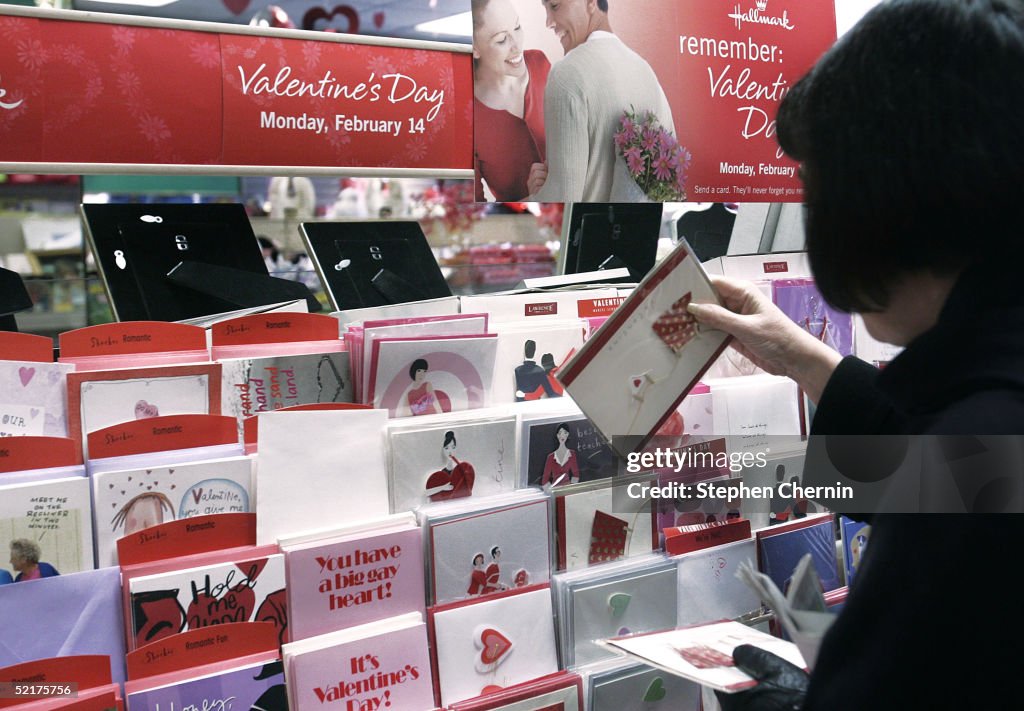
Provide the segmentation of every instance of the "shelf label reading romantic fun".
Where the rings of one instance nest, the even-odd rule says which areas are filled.
[[[79,13],[4,7],[0,12],[0,161],[45,172],[47,164],[134,167],[152,165],[187,166],[195,172],[224,173],[224,167],[339,169],[365,170],[410,169],[427,174],[468,172],[471,166],[471,56],[465,51],[449,51],[437,43],[344,41],[340,35],[243,27],[212,32],[209,24],[134,18],[119,24],[84,20]]]
[[[514,193],[528,190],[540,200],[607,201],[802,202],[803,196],[796,163],[782,154],[777,141],[775,120],[781,99],[836,40],[835,3],[813,0],[609,0],[603,12],[598,4],[528,0],[501,0],[508,5],[477,11],[475,152],[482,157],[476,164],[477,177],[499,199],[508,175],[529,174],[532,167],[510,162],[500,149],[525,131],[545,155],[529,154],[526,160],[547,162],[543,186],[538,189],[536,180],[508,188]],[[496,79],[521,70],[527,64],[530,74],[528,109],[543,97],[543,111],[515,123],[493,109]],[[506,37],[516,38],[511,51],[496,42]],[[584,6],[592,22],[581,22]],[[535,85],[546,80],[546,89],[541,93]]]

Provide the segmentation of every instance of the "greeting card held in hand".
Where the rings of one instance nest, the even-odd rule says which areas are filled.
[[[252,460],[246,457],[238,456],[148,467],[95,472],[91,475],[94,507],[97,555],[100,566],[117,565],[117,540],[160,523],[202,515],[225,513],[247,513],[251,511],[253,487]]]
[[[458,602],[432,608],[428,612],[436,664],[440,705],[447,705],[555,672],[558,668],[550,590],[547,584],[497,594],[491,598]]]
[[[649,273],[636,289],[563,369],[560,378],[581,409],[607,438],[631,435],[649,438],[676,409],[684,397],[728,344],[729,337],[723,332],[699,328],[686,307],[691,303],[720,303],[707,276],[685,242],[681,241],[678,247]]]
[[[68,433],[66,404],[67,392],[67,375],[74,370],[74,365],[62,363],[30,362],[0,360],[0,437],[25,435],[66,437]]]
[[[428,560],[431,577],[429,581],[430,599],[437,605],[469,597],[483,596],[546,581],[550,570],[549,507],[546,498],[531,498],[527,502],[502,506],[493,509],[435,518],[427,512]]]
[[[282,545],[287,565],[291,640],[295,641],[411,612],[424,612],[424,598],[422,554],[422,532],[410,516],[405,525],[373,527],[356,533],[329,535],[306,542]]]
[[[285,583],[285,568],[283,554],[201,566],[170,572],[132,578],[129,582],[132,616],[132,648],[140,647],[175,633],[234,622],[269,621],[275,624],[280,642],[286,640],[288,619]]]
[[[412,509],[424,504],[471,496],[487,496],[515,489],[517,476],[516,417],[491,413],[493,417],[481,417],[487,413],[480,409],[472,413],[473,419],[455,418],[449,415],[390,422],[388,429],[390,460],[389,474],[390,480],[391,510],[395,513]]]
[[[736,647],[746,644],[755,646],[777,655],[800,668],[806,668],[804,660],[795,644],[780,639],[733,621],[725,621],[710,624],[607,640],[607,644],[646,663],[719,691],[733,693],[754,687],[758,682],[735,666],[732,655]]]
[[[88,479],[80,476],[66,477],[29,483],[3,484],[5,475],[0,474],[0,529],[5,550],[11,542],[20,541],[21,546],[34,545],[38,547],[39,572],[45,576],[73,573],[93,568],[91,504]],[[6,555],[0,563],[0,578],[20,580],[24,573],[9,569]]]
[[[420,613],[412,613],[286,645],[283,649],[292,711],[308,711],[314,709],[334,709],[338,711],[370,709],[422,709],[426,711],[434,707],[433,684],[425,623]]]
[[[486,406],[491,388],[497,342],[497,337],[492,335],[452,337],[392,338],[376,340],[370,367],[371,375],[368,400],[376,407],[386,409],[391,417],[408,417],[479,408]]]

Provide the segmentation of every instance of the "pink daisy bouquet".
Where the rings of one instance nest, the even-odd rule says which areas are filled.
[[[648,198],[656,202],[677,202],[686,200],[686,177],[692,156],[686,148],[680,145],[674,135],[662,126],[652,112],[647,112],[640,118],[632,108],[623,113],[619,129],[614,135],[614,142],[618,153],[624,160],[633,179]]]

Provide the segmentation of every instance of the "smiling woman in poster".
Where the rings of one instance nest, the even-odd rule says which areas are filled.
[[[516,11],[508,0],[473,0],[474,133],[475,200],[485,201],[484,184],[498,201],[522,201],[529,193],[530,179],[542,181],[545,171],[544,95],[550,64],[541,50],[523,50],[523,31]]]

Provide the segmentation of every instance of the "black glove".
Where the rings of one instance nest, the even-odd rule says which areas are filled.
[[[731,694],[715,692],[723,711],[796,711],[802,706],[809,683],[809,676],[805,671],[776,655],[751,645],[741,645],[734,650],[733,657],[737,667],[758,681],[758,685],[746,691]]]

